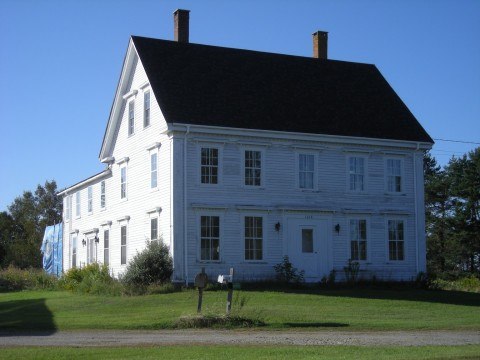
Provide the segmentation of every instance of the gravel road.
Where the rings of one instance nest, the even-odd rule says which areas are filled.
[[[480,344],[480,331],[392,331],[376,332],[316,331],[288,331],[236,330],[205,330],[175,330],[141,331],[60,331],[52,333],[18,333],[0,332],[0,347],[9,346],[73,346],[77,347],[100,346],[170,345],[191,344],[211,344],[234,345],[250,344],[267,345],[349,345],[370,346],[387,345],[410,346],[437,345],[457,345]]]

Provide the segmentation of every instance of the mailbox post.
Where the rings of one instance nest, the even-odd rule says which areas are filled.
[[[217,280],[219,283],[226,284],[227,286],[228,292],[227,297],[227,301],[226,312],[229,316],[231,309],[233,294],[233,284],[234,268],[230,268],[230,274],[228,275],[219,275]]]
[[[203,267],[202,266],[202,271],[195,276],[195,283],[194,281],[195,286],[197,286],[199,294],[197,310],[197,313],[201,313],[202,304],[203,296],[203,290],[206,285],[208,281],[208,278],[205,272],[205,268]]]

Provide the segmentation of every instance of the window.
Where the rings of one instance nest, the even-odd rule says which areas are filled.
[[[263,238],[263,218],[259,217],[245,216],[245,227],[244,231],[245,245],[245,260],[263,260],[263,244],[262,246]]]
[[[218,184],[218,148],[201,148],[201,184]]]
[[[121,199],[125,199],[126,198],[127,190],[127,177],[126,168],[125,166],[121,168],[121,179],[120,177],[121,183]]]
[[[389,260],[404,260],[404,224],[403,220],[388,220],[388,228],[389,250]]]
[[[313,253],[314,249],[313,248],[313,229],[309,229],[306,228],[302,229],[302,253]]]
[[[74,268],[76,267],[76,263],[77,263],[76,259],[77,255],[77,235],[72,235],[72,247],[71,260],[72,262],[71,267]]]
[[[356,261],[363,260],[367,260],[367,237],[366,220],[351,219],[350,222],[350,259]]]
[[[387,192],[402,192],[402,161],[399,159],[387,159]]]
[[[150,92],[148,91],[144,93],[144,127],[146,127],[150,125]]]
[[[365,159],[361,157],[349,157],[349,190],[354,191],[364,191],[365,189],[364,181],[365,177]]]
[[[104,263],[105,265],[109,265],[109,230],[104,230]]]
[[[65,199],[65,220],[68,221],[70,220],[71,206],[71,196],[67,196]]]
[[[87,191],[88,193],[88,202],[87,200],[88,208],[88,213],[92,213],[93,209],[93,195],[92,186],[89,186]]]
[[[158,240],[158,218],[156,217],[150,219],[150,239],[153,241]]]
[[[127,254],[127,227],[125,226],[121,226],[121,265],[122,265],[126,264]]]
[[[299,189],[313,189],[314,187],[315,157],[313,154],[300,154],[298,159],[299,163]]]
[[[134,107],[135,109],[134,101],[130,101],[132,102],[129,102],[128,111],[128,134],[129,136],[134,134],[134,126],[135,128],[134,119]]]
[[[80,217],[81,215],[81,201],[80,203],[81,198],[80,196],[81,194],[79,190],[76,194],[76,217]]]
[[[219,253],[220,219],[218,216],[201,216],[201,242],[200,246],[201,250],[201,260],[212,261],[219,260]]]
[[[262,155],[261,151],[245,150],[245,162],[244,166],[245,172],[245,186],[261,186],[261,176],[262,158],[261,160]]]
[[[157,155],[159,155],[155,152],[156,153],[151,153],[150,157],[151,163],[151,187],[152,189],[157,187]]]
[[[100,205],[103,210],[106,206],[106,186],[105,181],[102,181],[100,185]]]

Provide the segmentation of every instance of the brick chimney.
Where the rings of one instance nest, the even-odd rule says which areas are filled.
[[[313,57],[315,58],[327,60],[327,50],[328,36],[328,32],[318,31],[314,33],[313,34]]]
[[[189,10],[177,9],[174,13],[174,40],[178,42],[182,42],[189,43]]]

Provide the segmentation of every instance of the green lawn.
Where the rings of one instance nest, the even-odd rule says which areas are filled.
[[[188,359],[295,359],[392,359],[398,360],[409,359],[477,359],[480,352],[480,345],[459,346],[390,347],[326,346],[203,346],[134,347],[98,348],[73,348],[61,347],[53,348],[39,347],[1,348],[0,359],[70,359],[74,358],[91,359]]]
[[[234,310],[243,317],[262,319],[266,324],[265,329],[284,328],[335,328],[343,330],[356,330],[461,329],[480,330],[480,294],[442,291],[406,290],[339,289],[310,292],[291,293],[267,291],[234,291]],[[30,330],[111,329],[149,329],[172,328],[180,316],[194,315],[196,311],[197,293],[192,290],[178,293],[132,297],[106,297],[81,295],[58,291],[25,291],[0,294],[0,329]],[[204,292],[204,314],[222,314],[225,308],[226,292],[222,291]],[[246,303],[240,310],[240,299]]]

